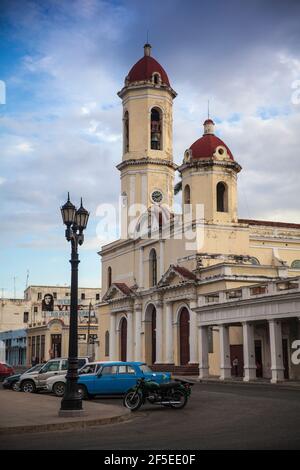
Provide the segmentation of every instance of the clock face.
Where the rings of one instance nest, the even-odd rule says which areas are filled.
[[[151,197],[152,201],[155,203],[160,203],[163,199],[163,195],[161,191],[160,190],[156,190],[152,192]]]

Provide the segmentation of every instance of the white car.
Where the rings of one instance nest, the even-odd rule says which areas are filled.
[[[51,377],[55,377],[59,378],[61,374],[63,377],[66,373],[68,368],[68,358],[55,358],[57,359],[52,359],[45,363],[39,371],[35,373],[30,373],[30,374],[26,372],[21,375],[19,380],[17,384],[21,391],[29,393],[33,393],[40,390],[47,389],[46,384],[47,379]],[[78,360],[79,368],[81,368],[90,361],[88,357],[79,357]]]
[[[64,396],[65,391],[66,381],[66,377],[65,375],[62,375],[58,376],[53,376],[47,379],[46,382],[46,388],[48,392],[53,393],[57,396],[60,397]],[[81,375],[82,374],[93,374],[97,372],[103,363],[104,362],[97,362],[92,362],[87,364],[80,369],[78,373]]]

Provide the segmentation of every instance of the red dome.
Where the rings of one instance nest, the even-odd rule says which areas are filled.
[[[153,73],[158,72],[161,78],[161,83],[170,86],[169,80],[167,74],[163,68],[154,58],[149,55],[145,54],[131,69],[128,74],[126,78],[129,83],[139,81],[148,81],[152,80]],[[147,46],[152,47],[149,45],[144,45]]]
[[[215,151],[218,146],[224,146],[227,150],[230,159],[235,160],[230,150],[224,142],[213,134],[205,134],[192,144],[190,148],[192,152],[192,159],[205,158],[212,158]]]

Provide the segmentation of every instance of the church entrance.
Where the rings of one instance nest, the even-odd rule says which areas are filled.
[[[185,365],[189,363],[190,357],[190,347],[189,343],[190,329],[189,323],[190,317],[188,310],[185,306],[181,311],[180,313],[179,324],[179,335],[180,357],[180,365]]]
[[[127,359],[127,322],[126,318],[123,317],[121,321],[120,330],[120,360],[125,362]]]
[[[154,305],[150,304],[147,308],[145,315],[145,361],[149,364],[155,364],[156,360],[156,309]]]

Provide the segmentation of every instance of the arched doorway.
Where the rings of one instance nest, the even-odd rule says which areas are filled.
[[[189,312],[187,308],[183,307],[180,313],[179,322],[179,338],[180,360],[180,365],[185,365],[189,363],[190,357],[190,346],[189,342],[190,330],[189,322],[190,318]]]
[[[151,324],[151,331],[152,349],[152,363],[153,365],[156,361],[156,310],[154,306],[153,307],[152,311]]]
[[[149,364],[154,364],[156,361],[156,309],[154,305],[150,304],[147,308],[145,314],[145,353],[145,361]]]
[[[123,317],[121,321],[120,328],[120,360],[122,361],[126,361],[127,359],[127,321],[125,317]]]

